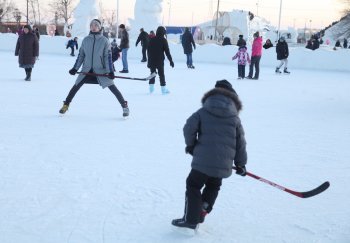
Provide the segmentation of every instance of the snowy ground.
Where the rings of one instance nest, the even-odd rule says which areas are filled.
[[[128,242],[288,242],[346,243],[350,241],[349,173],[350,143],[350,85],[348,72],[320,71],[308,71],[290,67],[292,75],[274,75],[274,67],[262,68],[260,80],[236,80],[237,70],[235,62],[230,65],[195,62],[196,70],[188,70],[183,62],[175,60],[175,68],[171,69],[166,61],[166,78],[171,95],[161,96],[158,81],[156,93],[149,96],[147,82],[116,79],[116,84],[130,104],[131,116],[127,121],[122,119],[122,111],[114,96],[96,85],[86,85],[80,90],[66,115],[60,116],[57,112],[76,78],[67,74],[75,59],[67,55],[42,54],[34,69],[31,82],[24,82],[24,70],[18,68],[17,60],[12,51],[1,51],[0,65],[3,71],[0,80],[0,242],[5,243],[43,242],[47,243]],[[200,107],[200,100],[204,93],[213,87],[216,80],[227,78],[239,94],[244,106],[241,117],[246,132],[249,160],[247,167],[249,171],[287,187],[300,191],[307,191],[329,179],[331,187],[320,195],[307,199],[301,199],[248,177],[233,176],[223,181],[223,186],[214,209],[194,237],[187,237],[173,231],[170,221],[183,215],[185,180],[190,169],[191,156],[185,154],[182,128],[188,116]],[[145,77],[150,73],[137,59],[130,59],[130,77]],[[117,62],[117,70],[121,70],[121,63]]]

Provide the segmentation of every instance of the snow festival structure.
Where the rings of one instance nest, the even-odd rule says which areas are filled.
[[[129,36],[138,37],[140,28],[143,28],[148,34],[151,30],[156,31],[157,27],[161,25],[162,21],[161,20],[162,10],[163,12],[162,4],[163,0],[136,0],[134,8],[134,19],[130,19],[128,20],[130,24],[131,28],[129,34],[131,35]]]
[[[245,39],[251,42],[253,34],[258,30],[265,40],[270,39],[273,41],[277,40],[277,31],[275,27],[270,24],[267,20],[261,17],[255,16],[249,11],[237,10],[233,10],[230,12],[220,12],[214,15],[213,20],[203,23],[198,25],[195,36],[197,36],[199,40],[208,40],[215,39],[221,42],[225,36],[231,39],[231,43],[236,43],[238,39],[239,35],[243,35]],[[289,39],[293,38],[290,35]]]
[[[98,18],[100,14],[99,5],[97,0],[81,0],[75,9],[73,13],[74,19],[71,32],[72,36],[84,37],[84,36],[88,35],[90,28],[89,26],[92,19]]]

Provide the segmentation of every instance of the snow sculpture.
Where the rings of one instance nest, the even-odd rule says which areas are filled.
[[[144,28],[145,31],[149,33],[151,30],[156,31],[157,27],[161,25],[162,6],[163,0],[136,0],[134,8],[134,19],[129,19],[129,22],[131,26],[130,35],[136,37],[134,36],[138,36],[140,28]]]
[[[99,6],[97,0],[81,0],[75,9],[73,13],[74,18],[74,22],[72,28],[72,36],[76,37],[84,37],[89,34],[90,28],[90,24],[91,20],[97,18],[100,14]]]

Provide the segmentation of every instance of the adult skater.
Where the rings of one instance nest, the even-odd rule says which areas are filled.
[[[32,70],[34,67],[35,62],[39,55],[39,43],[38,39],[34,33],[33,34],[32,29],[30,25],[25,25],[23,28],[23,34],[19,35],[16,46],[15,52],[15,56],[18,56],[19,67],[25,69],[26,74],[25,81],[31,81],[31,76]]]
[[[186,27],[183,35],[182,36],[182,43],[183,49],[187,59],[187,67],[191,69],[194,69],[192,55],[193,50],[194,49],[196,49],[196,46],[192,35],[188,27]],[[192,49],[192,47],[193,45],[193,49]]]
[[[254,79],[258,80],[259,78],[260,65],[260,61],[262,54],[262,38],[263,37],[259,36],[259,32],[255,32],[253,36],[254,38],[253,45],[252,43],[252,48],[251,61],[249,69],[249,73],[247,77],[249,79]],[[253,70],[255,66],[255,74],[253,78]]]
[[[122,59],[123,69],[120,71],[118,72],[123,73],[127,73],[129,72],[128,68],[128,64],[127,55],[129,47],[129,35],[124,24],[120,24],[119,26],[121,38],[119,49],[120,47],[122,54]]]
[[[108,87],[118,100],[123,110],[123,117],[127,117],[129,114],[129,110],[127,102],[114,84],[113,80],[114,78],[114,74],[112,65],[111,48],[108,39],[103,36],[101,32],[101,22],[97,19],[93,19],[90,24],[90,34],[83,39],[82,44],[79,50],[79,54],[73,68],[68,72],[72,75],[76,75],[78,69],[83,65],[82,72],[92,74],[90,75],[79,74],[79,75],[75,83],[71,89],[62,107],[59,111],[62,114],[66,113],[73,98],[80,88],[86,83],[100,84],[104,88]],[[94,76],[94,74],[108,74],[108,76]]]
[[[140,33],[137,39],[135,46],[137,47],[138,43],[141,42],[142,50],[142,58],[141,62],[147,62],[147,58],[146,54],[148,45],[149,39],[148,33],[142,28],[140,29]]]
[[[162,94],[168,94],[169,90],[166,88],[166,84],[164,70],[164,58],[165,60],[164,52],[167,57],[169,61],[172,68],[174,67],[174,63],[171,56],[168,44],[166,37],[165,39],[166,31],[163,26],[159,26],[156,31],[156,36],[150,40],[147,51],[148,57],[148,67],[152,73],[157,72],[159,76]],[[149,80],[149,88],[150,94],[154,92],[155,77]]]
[[[281,73],[280,69],[284,64],[284,73],[288,74],[291,73],[287,70],[288,62],[289,51],[287,42],[285,41],[285,37],[281,36],[276,46],[277,60],[280,60],[280,63],[276,68],[275,72],[277,73]]]
[[[244,131],[238,114],[242,107],[241,101],[229,82],[226,80],[216,81],[215,88],[206,93],[202,99],[202,107],[188,118],[183,130],[186,145],[185,152],[191,154],[193,157],[191,165],[192,168],[186,180],[186,195],[184,217],[172,220],[174,226],[192,229],[196,229],[199,223],[203,223],[206,215],[212,211],[215,202],[222,183],[222,179],[229,177],[232,173],[233,162],[237,168],[236,174],[243,176],[247,175],[245,166],[247,162],[246,142],[244,135]]]

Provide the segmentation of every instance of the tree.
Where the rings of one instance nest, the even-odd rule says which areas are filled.
[[[53,0],[49,5],[51,9],[51,11],[55,14],[57,13],[58,18],[60,18],[64,19],[65,24],[68,24],[69,19],[72,17],[73,7],[73,6],[75,2],[74,0]]]
[[[11,13],[12,13],[15,8],[16,8],[14,3],[10,0],[11,1],[5,0],[0,0],[0,24],[6,15],[7,16]]]
[[[343,16],[345,16],[349,14],[350,14],[350,0],[338,0],[338,1],[342,6],[341,12]]]

